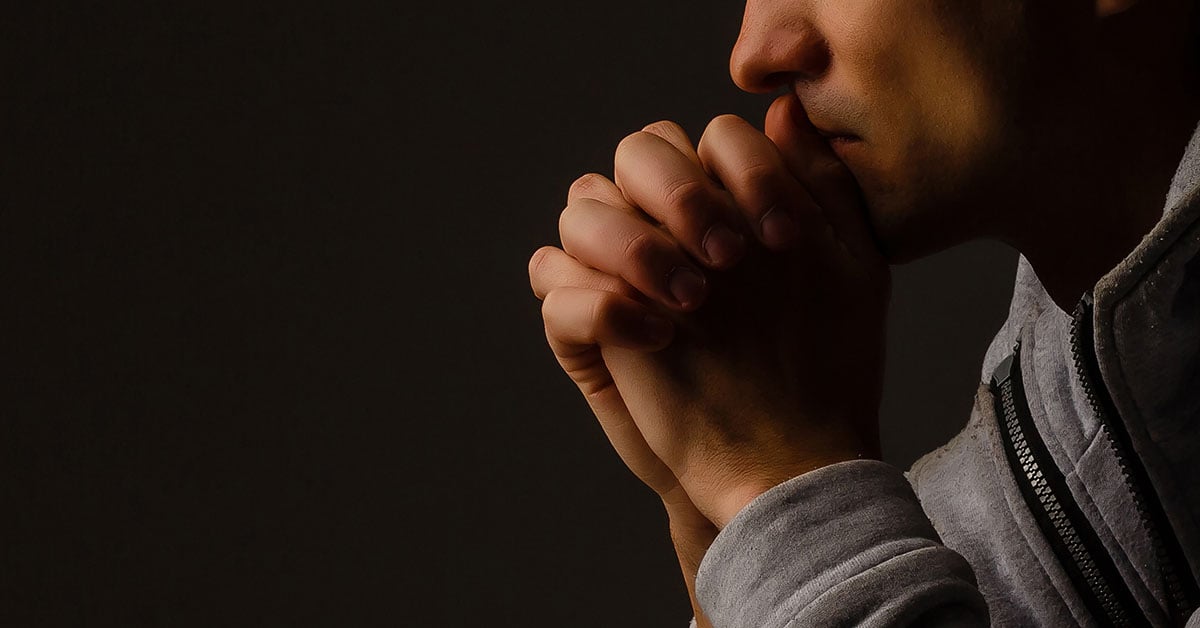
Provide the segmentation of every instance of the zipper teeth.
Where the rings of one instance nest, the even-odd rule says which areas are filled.
[[[1183,583],[1166,548],[1159,529],[1150,515],[1145,496],[1131,471],[1128,453],[1118,443],[1112,432],[1109,413],[1104,409],[1088,376],[1088,366],[1084,361],[1084,350],[1081,329],[1085,316],[1090,316],[1091,309],[1085,298],[1077,307],[1072,318],[1070,330],[1072,360],[1082,389],[1092,411],[1099,421],[1100,428],[1116,460],[1128,492],[1131,497],[1143,528],[1153,549],[1171,606],[1176,614],[1186,612],[1188,605]]]
[[[1083,542],[1079,534],[1066,515],[1059,500],[1050,487],[1032,452],[1019,423],[1017,405],[1013,391],[1014,382],[1010,379],[999,386],[1000,397],[1004,414],[1005,426],[1022,470],[1055,529],[1083,576],[1086,583],[1100,603],[1111,622],[1118,627],[1131,625],[1127,612],[1118,601]]]

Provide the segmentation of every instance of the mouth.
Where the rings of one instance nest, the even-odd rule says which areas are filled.
[[[843,132],[835,131],[829,131],[817,128],[817,131],[827,143],[831,151],[841,160],[848,163],[853,159],[853,155],[858,149],[862,142],[861,138],[855,135]]]
[[[848,142],[861,141],[861,138],[851,133],[840,130],[831,130],[818,126],[814,121],[813,127],[818,134],[829,142]]]
[[[836,131],[830,131],[817,128],[817,131],[826,142],[835,155],[840,159],[845,161],[861,142],[861,138],[852,134]]]
[[[831,147],[836,150],[840,147],[860,142],[862,139],[855,136],[845,135],[829,135],[824,137]]]
[[[855,146],[862,142],[862,138],[847,130],[834,125],[819,123],[810,116],[809,121],[816,133],[826,141],[832,151],[840,157],[844,157]]]

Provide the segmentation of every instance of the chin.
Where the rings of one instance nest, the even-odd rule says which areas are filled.
[[[968,167],[977,160],[956,158],[919,143],[910,143],[901,150],[882,150],[877,144],[872,151],[860,146],[845,162],[857,180],[867,209],[867,216],[881,253],[890,264],[897,265],[921,259],[988,233],[986,218],[994,209],[1001,190],[985,185],[986,179],[976,176],[980,169]],[[916,164],[940,164],[936,168]],[[1000,171],[993,164],[992,171]]]
[[[965,225],[960,224],[963,213],[953,209],[959,204],[948,203],[944,200],[906,193],[872,191],[864,186],[864,193],[870,225],[881,252],[890,265],[900,265],[932,255],[966,241],[972,237]]]

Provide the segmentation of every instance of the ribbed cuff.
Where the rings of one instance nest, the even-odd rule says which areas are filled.
[[[934,611],[961,610],[987,624],[987,611],[967,561],[941,544],[903,473],[895,467],[875,460],[852,460],[824,467],[784,482],[755,498],[721,531],[701,562],[696,582],[698,601],[716,626],[765,628],[818,625],[889,625],[919,618]]]

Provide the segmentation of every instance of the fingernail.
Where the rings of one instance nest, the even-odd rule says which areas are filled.
[[[702,241],[702,246],[710,261],[717,266],[724,267],[734,262],[744,249],[744,238],[740,235],[735,233],[723,224],[718,223],[709,229]]]
[[[779,208],[773,208],[761,219],[760,224],[764,244],[772,248],[782,248],[793,242],[799,234],[799,230],[794,220],[783,210]]]
[[[671,293],[677,302],[686,309],[699,304],[704,297],[705,287],[705,280],[698,272],[686,267],[675,267],[668,275],[668,286]]]
[[[643,320],[643,327],[647,339],[652,343],[657,344],[668,340],[672,332],[672,326],[671,322],[660,316],[652,314],[646,314]]]

